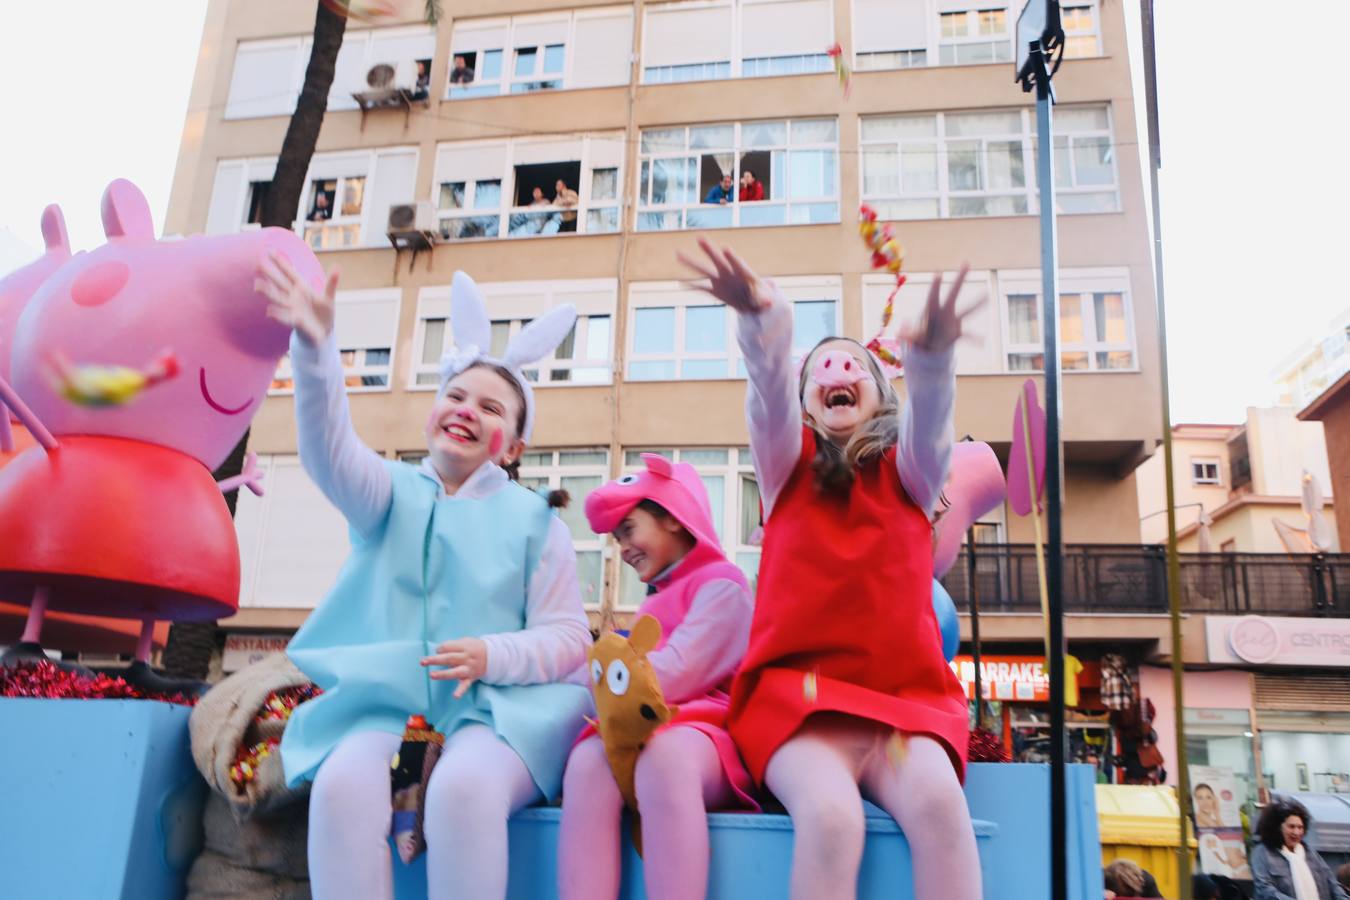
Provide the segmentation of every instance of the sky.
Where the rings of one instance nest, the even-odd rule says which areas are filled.
[[[1157,0],[1157,42],[1163,167],[1160,180],[1172,409],[1175,422],[1239,422],[1247,407],[1272,401],[1272,369],[1305,341],[1320,339],[1331,320],[1350,306],[1350,291],[1332,263],[1350,250],[1350,104],[1345,98],[1350,72],[1343,55],[1344,35],[1350,33],[1350,4],[1340,0],[1306,0],[1298,6],[1298,30],[1289,32],[1227,0]],[[72,3],[11,4],[0,32],[0,82],[28,87],[6,92],[6,138],[0,140],[0,169],[8,175],[0,200],[0,274],[36,255],[42,245],[37,221],[46,203],[60,202],[77,250],[102,243],[97,200],[109,180],[125,176],[143,188],[158,227],[166,211],[205,12],[206,0],[138,0],[133,5],[77,0]]]

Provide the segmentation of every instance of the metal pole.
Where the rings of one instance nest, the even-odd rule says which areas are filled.
[[[1168,529],[1167,556],[1167,585],[1171,626],[1171,665],[1174,700],[1174,715],[1177,755],[1175,767],[1178,790],[1179,836],[1177,851],[1178,884],[1181,900],[1191,900],[1191,862],[1187,834],[1190,810],[1190,790],[1185,738],[1183,681],[1184,677],[1181,618],[1179,559],[1178,555],[1169,390],[1158,171],[1160,167],[1160,143],[1157,100],[1156,64],[1152,0],[1141,0],[1141,6],[1145,75],[1145,93],[1148,119],[1155,275],[1164,466]]]
[[[1053,170],[1052,99],[1045,52],[1038,51],[1040,69],[1036,80],[1042,283],[1042,327],[1044,347],[1044,371],[1046,406],[1046,458],[1045,505],[1047,525],[1046,560],[1049,630],[1048,661],[1050,685],[1051,741],[1051,880],[1053,900],[1068,900],[1067,838],[1067,804],[1063,609],[1062,511],[1063,473],[1059,425],[1062,415],[1060,361],[1058,346],[1059,303],[1057,271],[1057,237]]]
[[[976,728],[982,728],[984,723],[984,709],[982,693],[981,662],[981,650],[978,601],[979,591],[977,581],[977,563],[975,545],[975,530],[972,524],[967,535],[967,562],[972,641],[972,654],[974,666],[974,695],[976,714]]]

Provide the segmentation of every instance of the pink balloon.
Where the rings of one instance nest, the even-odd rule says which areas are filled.
[[[1007,481],[1009,502],[1014,512],[1025,517],[1032,512],[1032,490],[1029,480],[1027,463],[1028,453],[1026,434],[1023,425],[1023,396],[1029,416],[1031,446],[1030,451],[1035,473],[1035,495],[1037,507],[1044,491],[1046,460],[1046,415],[1039,402],[1035,382],[1027,378],[1022,387],[1022,394],[1015,406],[1012,444],[1009,458]]]

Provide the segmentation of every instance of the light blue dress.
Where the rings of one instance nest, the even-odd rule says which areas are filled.
[[[452,698],[458,682],[433,680],[419,661],[445,639],[518,631],[525,627],[528,586],[548,537],[552,513],[540,495],[511,483],[483,497],[441,496],[439,483],[419,467],[384,460],[392,483],[392,498],[385,520],[367,536],[351,529],[352,551],[333,589],[295,636],[288,647],[289,658],[325,692],[294,710],[280,747],[288,785],[312,779],[323,760],[347,735],[372,730],[401,734],[408,716],[418,712],[447,737],[464,724],[479,723],[490,727],[521,757],[545,798],[557,796],[570,743],[582,726],[590,695],[584,687],[562,683],[504,686],[474,682],[462,699]]]

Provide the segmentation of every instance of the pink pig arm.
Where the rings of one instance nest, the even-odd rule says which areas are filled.
[[[25,425],[39,445],[48,451],[58,448],[58,443],[41,421],[18,396],[8,382],[0,377],[0,407],[7,406],[12,410],[21,423]],[[12,451],[12,438],[10,434],[6,414],[5,437],[9,438],[10,446],[2,448],[7,452]]]
[[[246,455],[243,470],[240,475],[225,479],[216,484],[222,494],[228,493],[241,487],[246,487],[257,496],[263,496],[264,490],[261,484],[263,474],[257,470],[257,453],[250,452]]]

